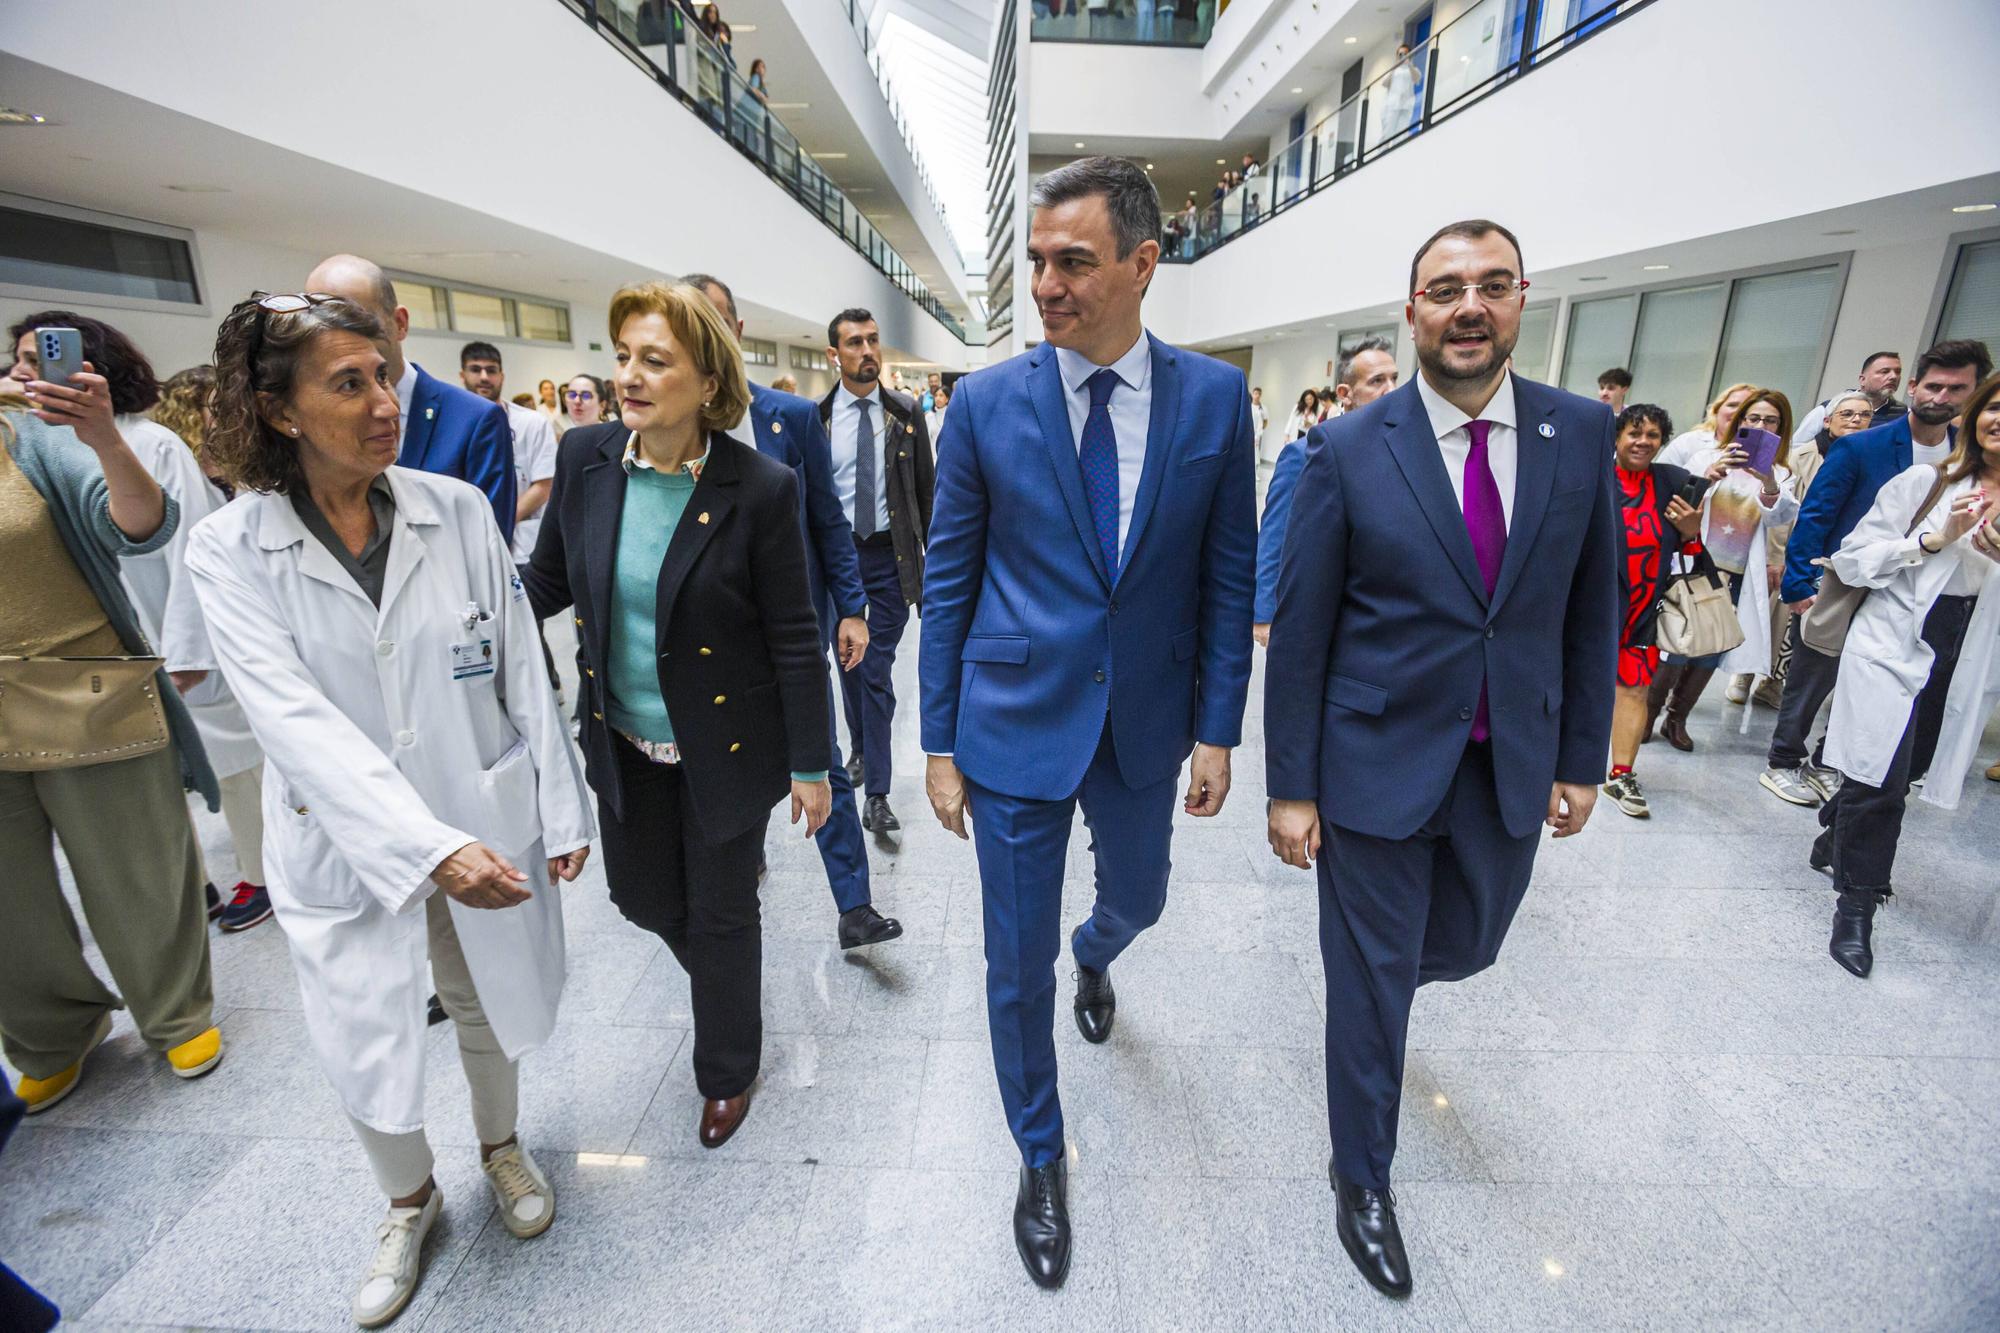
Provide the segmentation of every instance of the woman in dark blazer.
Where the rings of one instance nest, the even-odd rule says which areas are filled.
[[[1650,817],[1649,805],[1633,771],[1639,746],[1649,734],[1658,705],[1648,700],[1661,662],[1655,640],[1657,610],[1672,573],[1673,558],[1700,530],[1699,492],[1685,494],[1690,475],[1684,468],[1652,461],[1673,432],[1667,411],[1651,404],[1634,404],[1621,411],[1615,423],[1616,474],[1620,490],[1622,545],[1621,582],[1625,594],[1612,737],[1612,767],[1603,791],[1623,813],[1638,818]]]
[[[694,1071],[704,1102],[698,1136],[705,1147],[721,1146],[741,1123],[759,1067],[761,926],[756,882],[770,810],[790,789],[792,821],[815,833],[828,813],[826,671],[808,588],[796,482],[790,469],[723,435],[748,410],[749,390],[735,340],[707,300],[693,288],[651,283],[619,291],[609,313],[621,420],[566,432],[539,540],[522,578],[537,617],[572,608],[582,657],[582,741],[590,783],[598,794],[609,896],[629,920],[662,936],[689,976],[694,1018]]]

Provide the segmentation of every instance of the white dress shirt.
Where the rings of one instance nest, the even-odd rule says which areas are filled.
[[[1150,343],[1143,330],[1135,344],[1108,367],[1122,382],[1114,388],[1107,404],[1115,436],[1118,461],[1119,491],[1118,543],[1122,562],[1146,455],[1151,412]],[[1089,414],[1090,392],[1086,382],[1101,368],[1079,353],[1066,348],[1055,349],[1074,443],[1080,455],[1083,431]]]
[[[410,412],[417,381],[417,368],[414,362],[406,359],[403,375],[397,382],[396,389],[399,400],[400,419],[399,424],[399,450],[407,440]]]
[[[1488,434],[1488,460],[1502,503],[1504,521],[1511,532],[1518,467],[1518,448],[1515,395],[1510,373],[1504,373],[1501,382],[1479,417],[1491,423]],[[1465,474],[1471,446],[1468,423],[1474,419],[1439,395],[1419,373],[1415,380],[1454,490],[1463,511]]]
[[[855,404],[868,401],[872,437],[868,443],[876,463],[876,533],[887,533],[890,529],[884,444],[887,419],[878,383],[864,399],[852,394],[843,382],[836,388],[829,422],[834,484],[843,508],[851,522],[858,526],[855,499],[859,417]]]
[[[554,478],[558,444],[552,423],[543,412],[503,401],[512,435],[512,451],[517,500],[532,484]],[[525,518],[516,521],[511,542],[511,554],[516,564],[525,564],[532,555],[546,508],[546,500],[543,506]]]

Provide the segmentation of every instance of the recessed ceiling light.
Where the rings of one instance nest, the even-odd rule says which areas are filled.
[[[214,185],[192,184],[168,184],[165,188],[177,192],[192,194],[218,194],[232,192],[226,188]]]
[[[730,25],[732,36],[737,33],[752,33],[758,31],[757,24],[747,24],[738,22]]]
[[[47,117],[41,114],[8,107],[0,107],[0,124],[23,125],[45,125],[51,123]]]
[[[845,160],[849,155],[845,152],[819,152],[808,150],[808,155],[816,160]]]
[[[1671,267],[1667,264],[1661,263],[1659,264],[1650,264],[1642,266],[1644,271],[1665,271]]]
[[[769,110],[806,110],[810,108],[810,102],[783,102],[773,101],[764,104]]]
[[[1301,87],[1294,87],[1290,89],[1290,93],[1294,95],[1302,94],[1305,90]]]
[[[1583,276],[1576,279],[1580,282],[1602,282],[1607,280],[1607,275],[1594,275],[1592,276]]]
[[[1226,159],[1216,159],[1216,165],[1226,165]]]
[[[1358,39],[1354,36],[1349,36],[1344,39],[1344,44],[1355,44]]]
[[[1989,202],[1955,206],[1951,211],[1962,214],[1986,212],[2000,208],[2000,204]]]
[[[1155,164],[1151,163],[1147,163],[1145,170],[1151,171],[1155,169]]]
[[[1822,234],[1830,237],[1835,236],[1842,236],[1853,235],[1857,233],[1857,229],[1847,228],[1826,231]]]
[[[1077,149],[1083,149],[1086,144],[1082,141],[1075,141],[1073,146]]]

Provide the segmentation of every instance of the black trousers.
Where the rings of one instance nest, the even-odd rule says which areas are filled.
[[[1821,808],[1820,821],[1825,829],[1817,846],[1822,855],[1830,857],[1837,887],[1859,889],[1889,888],[1908,794],[1913,780],[1927,774],[1939,741],[1945,704],[1975,601],[1973,597],[1941,596],[1927,615],[1922,636],[1935,654],[1930,675],[1915,701],[1895,755],[1880,787],[1847,777],[1832,800]]]
[[[680,765],[655,764],[622,739],[617,748],[627,810],[622,821],[600,800],[601,839],[611,900],[629,921],[661,936],[689,977],[693,1018],[693,1065],[698,1089],[705,1099],[725,1099],[744,1093],[759,1073],[761,1050],[761,916],[758,895],[758,867],[769,815],[748,831],[723,843],[710,841],[696,822]]]
[[[1798,769],[1807,756],[1809,737],[1817,715],[1834,690],[1840,658],[1819,653],[1800,638],[1800,618],[1795,616],[1787,635],[1793,650],[1784,684],[1778,717],[1768,752],[1768,765],[1775,769]],[[1818,763],[1818,748],[1813,755]]]
[[[1336,1170],[1362,1187],[1387,1188],[1397,1141],[1408,1019],[1419,985],[1465,979],[1492,965],[1529,884],[1540,830],[1518,838],[1507,832],[1500,814],[1490,744],[1471,742],[1463,753],[1452,785],[1436,813],[1409,838],[1393,840],[1364,835],[1326,823],[1318,868],[1321,948],[1327,996],[1325,1041],[1330,1131]]]

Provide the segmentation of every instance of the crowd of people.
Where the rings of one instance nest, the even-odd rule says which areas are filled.
[[[1982,735],[1999,646],[2000,383],[1981,344],[1943,342],[1917,357],[1905,406],[1892,352],[1798,423],[1783,392],[1731,385],[1687,436],[1610,370],[1596,402],[1512,376],[1525,267],[1513,233],[1482,219],[1440,229],[1411,262],[1414,377],[1377,338],[1344,349],[1332,385],[1300,395],[1258,519],[1254,477],[1265,408],[1236,369],[1153,339],[1139,313],[1162,248],[1158,197],[1133,164],[1096,157],[1037,182],[1029,249],[1045,344],[966,378],[897,389],[871,312],[841,309],[825,330],[835,386],[816,402],[749,381],[731,287],[709,274],[624,287],[609,303],[610,368],[508,399],[501,349],[466,343],[454,385],[416,365],[393,283],[367,258],[332,255],[288,293],[252,293],[222,319],[213,362],[159,381],[140,349],[110,324],[56,309],[17,321],[0,421],[0,558],[17,576],[0,610],[3,684],[47,700],[30,735],[0,715],[0,786],[24,816],[5,822],[0,1034],[30,1114],[73,1095],[118,1006],[176,1076],[203,1077],[223,1061],[204,918],[242,930],[274,915],[289,944],[313,1046],[387,1203],[352,1303],[357,1324],[387,1324],[410,1302],[442,1203],[425,1128],[426,998],[453,1023],[492,1204],[514,1238],[539,1236],[556,1217],[555,1190],[522,1137],[519,1062],[554,1031],[567,965],[561,893],[596,851],[618,911],[663,939],[689,978],[701,1146],[724,1146],[748,1116],[761,1065],[761,876],[773,808],[818,843],[841,949],[890,944],[903,929],[873,906],[866,835],[895,835],[894,660],[917,607],[927,803],[946,830],[975,841],[985,898],[988,1006],[1000,1100],[1021,1155],[1012,1236],[1032,1280],[1061,1286],[1073,1248],[1053,1033],[1068,834],[1081,806],[1099,869],[1091,912],[1070,933],[1078,1031],[1096,1045],[1114,1033],[1113,964],[1166,905],[1174,811],[1212,818],[1227,800],[1256,644],[1269,653],[1264,730],[1273,853],[1319,874],[1336,1231],[1366,1280],[1395,1297],[1411,1286],[1390,1183],[1408,1011],[1417,986],[1489,967],[1527,884],[1541,830],[1577,834],[1601,792],[1628,816],[1650,814],[1634,768],[1648,738],[1691,750],[1690,711],[1714,671],[1779,683],[1780,722],[1764,787],[1819,810],[1824,832],[1803,858],[1834,876],[1833,958],[1865,977],[1910,786],[1953,806]],[[226,817],[242,880],[226,898],[208,883],[185,792]],[[567,613],[577,638],[578,697],[564,701],[541,623]],[[57,875],[58,841],[116,993],[90,968]],[[1830,694],[1827,734],[1808,759],[1806,734]]]

